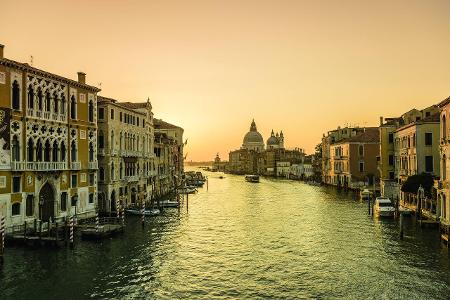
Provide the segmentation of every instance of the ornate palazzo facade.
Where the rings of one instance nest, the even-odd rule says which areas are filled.
[[[85,84],[85,73],[78,72],[78,82],[34,68],[26,64],[16,62],[3,57],[3,46],[0,46],[0,214],[7,216],[7,226],[21,224],[25,221],[31,222],[36,219],[44,221],[55,220],[74,214],[81,218],[93,215],[97,196],[96,186],[97,152],[97,117],[96,110],[98,88]]]
[[[111,98],[99,97],[98,112],[99,141],[98,145],[99,161],[99,207],[101,211],[108,212],[115,211],[119,201],[127,206],[141,205],[142,201],[150,202],[155,188],[156,174],[154,157],[154,132],[152,106],[149,101],[142,103],[119,102]]]

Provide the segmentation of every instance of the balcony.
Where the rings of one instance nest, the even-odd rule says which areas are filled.
[[[38,118],[42,118],[42,111],[38,110],[35,110],[34,113],[35,113],[35,117]]]
[[[50,119],[51,114],[50,111],[44,111],[43,114],[43,118],[46,119]]]
[[[66,122],[66,115],[64,114],[60,114],[59,117],[59,121],[64,122]]]
[[[71,162],[70,165],[71,170],[81,170],[81,162]]]
[[[127,157],[140,157],[142,156],[142,152],[141,151],[127,150],[122,150],[121,153],[122,156]]]
[[[48,171],[63,170],[67,170],[67,163],[65,162],[28,162],[18,161],[14,161],[12,162],[11,163],[11,167],[13,171]]]
[[[98,161],[90,161],[92,162],[88,162],[88,169],[98,169]]]
[[[139,176],[135,175],[133,176],[125,176],[125,178],[124,179],[129,182],[134,182],[139,181]]]

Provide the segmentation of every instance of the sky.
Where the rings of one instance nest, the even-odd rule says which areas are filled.
[[[223,159],[227,159],[229,151],[239,148],[253,118],[266,141],[272,129],[284,131],[286,148],[301,147],[311,154],[326,131],[345,125],[378,126],[380,117],[397,116],[413,108],[419,109],[436,104],[450,95],[450,0],[414,1],[361,1],[294,1],[282,0],[264,1],[194,1],[108,0],[46,1],[0,0],[0,44],[5,44],[5,57],[22,62],[29,62],[32,55],[34,67],[74,79],[78,70],[87,73],[87,83],[102,88],[100,95],[125,101],[140,102],[150,97],[156,117],[183,127],[185,131],[187,159],[197,161],[212,160],[218,152]]]

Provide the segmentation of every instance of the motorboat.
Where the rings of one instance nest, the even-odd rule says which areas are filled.
[[[389,198],[385,197],[378,197],[375,199],[374,208],[374,214],[381,217],[394,217],[395,212],[395,208],[393,204]]]
[[[145,209],[144,214],[146,216],[155,216],[160,214],[160,210],[156,208],[152,208],[154,209]],[[124,211],[128,214],[134,215],[138,215],[142,216],[142,209],[128,209]]]
[[[247,175],[246,174],[245,179],[247,182],[258,183],[259,181],[259,176],[257,175]]]
[[[179,202],[178,201],[170,200],[161,200],[160,203],[161,206],[165,208],[175,208],[179,206]]]
[[[368,200],[372,199],[372,197],[373,193],[367,189],[365,189],[360,192],[360,196],[361,200]]]
[[[197,192],[197,190],[195,186],[185,186],[187,187],[180,188],[178,189],[178,193],[183,194],[193,194]]]

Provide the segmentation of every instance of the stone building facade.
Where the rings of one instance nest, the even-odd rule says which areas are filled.
[[[36,220],[46,221],[62,219],[67,216],[76,214],[78,218],[88,217],[94,215],[97,196],[97,94],[100,89],[86,84],[86,74],[79,72],[77,81],[54,74],[5,58],[3,54],[4,47],[0,45],[0,214],[6,216],[7,226],[19,224]]]
[[[114,99],[98,96],[98,138],[99,184],[99,209],[104,212],[115,211],[119,202],[127,206],[140,206],[143,200],[147,203],[151,201],[156,175],[154,150],[154,132],[152,107],[149,101],[141,103],[121,102]]]

